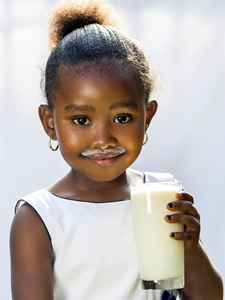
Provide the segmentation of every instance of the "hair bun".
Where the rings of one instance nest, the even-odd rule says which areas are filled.
[[[51,52],[59,42],[61,40],[67,35],[76,29],[83,27],[90,24],[96,23],[101,25],[105,25],[112,26],[116,27],[118,19],[115,17],[112,6],[104,0],[88,0],[82,1],[76,0],[74,1],[64,1],[59,3],[48,12],[47,25],[49,40],[48,48]]]

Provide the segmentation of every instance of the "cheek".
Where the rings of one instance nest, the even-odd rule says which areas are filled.
[[[59,145],[61,150],[65,151],[69,151],[73,150],[75,153],[79,148],[83,149],[82,148],[86,141],[84,132],[81,130],[76,130],[74,127],[74,125],[69,123],[69,125],[66,121],[65,124],[60,125],[62,126],[57,126],[56,131]]]
[[[64,151],[68,151],[79,152],[85,148],[86,142],[85,144],[85,139],[84,135],[78,136],[80,135],[74,134],[67,134],[61,137],[60,137],[58,142],[61,149],[64,149]]]
[[[127,133],[123,136],[123,143],[127,150],[131,150],[139,153],[142,147],[144,134],[144,126],[140,125],[140,126],[132,128],[131,128],[125,132]]]

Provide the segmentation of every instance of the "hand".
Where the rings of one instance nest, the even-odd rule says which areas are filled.
[[[194,200],[191,194],[187,193],[185,190],[176,194],[176,198],[180,201],[175,201],[167,204],[167,209],[170,211],[180,211],[184,212],[180,214],[169,215],[165,216],[165,220],[169,223],[177,223],[184,224],[184,232],[176,232],[170,233],[171,238],[184,241],[185,249],[185,253],[190,252],[197,249],[199,241],[200,229],[200,216],[194,204]]]

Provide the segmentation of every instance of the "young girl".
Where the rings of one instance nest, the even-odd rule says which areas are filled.
[[[170,181],[174,179],[170,174],[143,173],[129,169],[130,165],[137,159],[142,147],[148,140],[146,132],[157,109],[157,101],[149,101],[149,95],[154,90],[155,78],[139,45],[115,29],[110,8],[107,3],[96,0],[82,3],[64,2],[51,11],[49,18],[50,53],[45,72],[45,89],[47,104],[39,106],[39,114],[43,127],[50,139],[49,145],[51,150],[55,151],[59,148],[64,159],[71,169],[69,173],[48,188],[33,193],[23,198],[18,202],[11,232],[12,295],[14,300],[99,300],[154,299],[157,294],[141,289],[130,207],[129,186],[145,182]],[[222,279],[212,264],[199,237],[200,227],[200,218],[191,195],[184,191],[176,194],[178,200],[167,206],[168,214],[164,220],[169,223],[180,223],[185,225],[184,233],[171,233],[171,238],[185,242],[185,287],[179,293],[181,299],[202,300],[222,300]],[[176,299],[170,292],[161,292],[161,299]],[[179,215],[169,215],[174,209],[184,212]],[[57,140],[58,146],[54,146],[51,140]]]

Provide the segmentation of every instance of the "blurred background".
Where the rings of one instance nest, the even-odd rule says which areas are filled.
[[[225,208],[225,198],[223,188],[225,184],[225,27],[225,0],[169,0],[111,0],[122,18],[123,31],[132,37],[142,42],[152,63],[157,67],[164,84],[163,91],[153,96],[159,101],[159,110],[148,131],[149,143],[144,147],[141,155],[132,167],[144,171],[171,172],[194,197],[196,205],[201,215],[202,228],[201,233],[210,256],[225,280],[225,238],[223,221]],[[11,300],[10,282],[9,232],[14,213],[15,202],[22,196],[38,189],[47,187],[69,169],[62,159],[59,152],[53,153],[48,149],[48,138],[44,132],[38,119],[37,108],[44,101],[40,88],[41,70],[45,65],[49,53],[47,49],[47,37],[45,27],[46,10],[57,2],[52,0],[0,0],[0,185],[1,189],[0,230],[0,298],[6,300]]]

